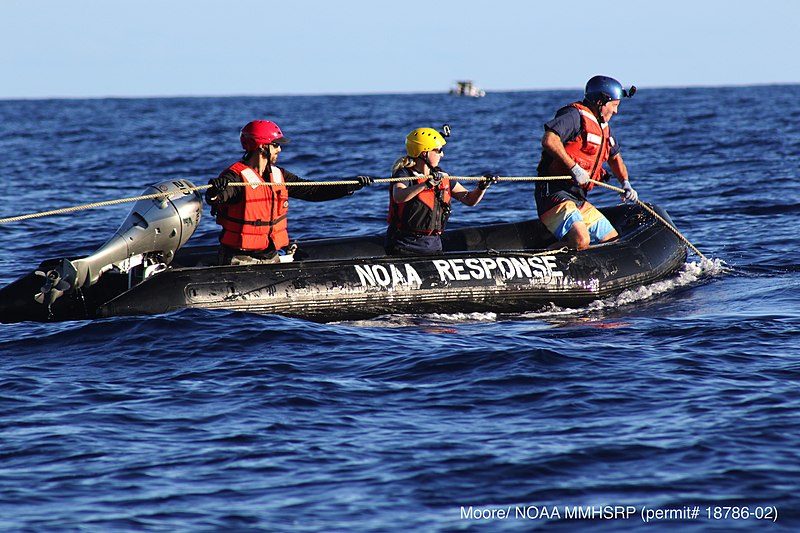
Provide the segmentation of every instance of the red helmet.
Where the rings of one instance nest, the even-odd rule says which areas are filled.
[[[250,122],[242,128],[240,135],[240,140],[243,148],[247,151],[251,151],[256,150],[259,146],[275,142],[279,144],[285,144],[290,141],[283,136],[281,129],[274,122],[262,120],[256,120]]]

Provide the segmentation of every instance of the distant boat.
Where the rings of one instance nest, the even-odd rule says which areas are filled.
[[[456,86],[450,90],[450,94],[461,96],[475,97],[476,98],[485,96],[485,91],[476,86],[473,81],[466,80],[456,82]]]

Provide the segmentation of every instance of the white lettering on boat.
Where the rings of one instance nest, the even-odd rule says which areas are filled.
[[[546,279],[563,277],[564,273],[560,270],[553,256],[538,256],[525,259],[516,257],[449,259],[435,259],[433,263],[438,272],[440,282],[491,279],[497,277],[502,280],[521,279]]]
[[[417,288],[421,286],[422,281],[418,273],[411,265],[407,263],[399,266],[393,264],[385,265],[354,265],[360,281],[361,285],[366,287],[371,286],[396,287]],[[400,270],[404,268],[404,273]]]
[[[525,258],[521,257],[491,257],[444,259],[436,259],[430,260],[439,276],[437,282],[467,281],[476,280],[492,280],[505,281],[517,279],[527,279],[533,281],[547,281],[564,276],[553,256],[546,255]],[[354,265],[360,284],[364,287],[419,288],[423,285],[421,276],[411,264],[395,264]]]

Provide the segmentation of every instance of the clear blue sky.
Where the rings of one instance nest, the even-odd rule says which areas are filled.
[[[0,98],[209,95],[237,95],[444,92],[458,79],[473,79],[486,91],[582,87],[588,77],[600,72],[643,87],[800,83],[800,0],[768,0],[745,2],[715,0],[625,1],[487,1],[301,0],[246,2],[235,0],[3,0],[0,21]]]

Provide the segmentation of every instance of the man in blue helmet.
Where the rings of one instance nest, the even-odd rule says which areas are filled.
[[[630,184],[627,169],[608,122],[617,111],[622,97],[631,97],[637,88],[625,90],[616,79],[605,76],[594,76],[587,82],[583,101],[573,103],[558,110],[554,118],[544,125],[545,132],[542,139],[542,155],[537,170],[539,176],[572,176],[572,180],[537,181],[535,195],[539,218],[559,241],[565,241],[569,246],[578,250],[586,249],[589,245],[607,241],[617,237],[618,233],[606,218],[587,201],[587,193],[593,186],[592,180],[601,181],[608,178],[602,164],[607,162],[613,174],[623,186],[625,200],[635,202],[639,197]]]

